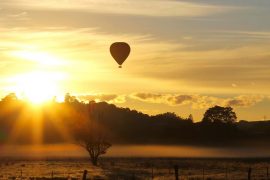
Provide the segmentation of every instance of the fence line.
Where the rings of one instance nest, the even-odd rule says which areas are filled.
[[[183,167],[177,164],[164,167],[153,166],[157,164],[152,164],[149,166],[145,164],[143,165],[136,165],[136,168],[132,169],[127,169],[119,167],[115,168],[109,168],[105,166],[111,166],[113,165],[105,162],[103,169],[106,178],[110,179],[126,179],[124,178],[131,179],[160,179],[185,180],[191,180],[198,179],[202,180],[219,179],[236,179],[259,180],[269,180],[269,166],[260,167],[238,168],[227,166],[223,168],[207,168],[203,167],[195,169],[193,168]],[[53,170],[44,172],[39,178],[43,177],[47,179],[81,179],[85,180],[90,177],[95,177],[91,175],[91,171],[83,170],[85,171],[80,171],[80,175],[75,175],[71,172],[63,171],[62,172]],[[2,164],[0,170],[0,179],[38,179],[38,176],[34,177],[25,172],[24,169],[27,165],[19,169],[15,173],[10,169],[10,173],[6,173],[2,171]],[[175,171],[171,171],[172,168]]]

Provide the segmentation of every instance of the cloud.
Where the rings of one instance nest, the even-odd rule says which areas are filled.
[[[64,87],[70,89],[75,89],[76,93],[81,92],[81,89],[87,88],[97,92],[101,92],[105,89],[112,89],[111,84],[114,84],[114,90],[118,92],[121,90],[122,93],[130,93],[136,91],[140,86],[149,85],[149,80],[147,77],[139,78],[134,77],[132,74],[141,70],[142,66],[139,64],[149,64],[145,60],[157,56],[164,50],[168,51],[175,48],[175,44],[168,42],[160,41],[157,43],[150,35],[134,34],[117,34],[103,33],[94,28],[78,28],[52,27],[42,28],[35,27],[31,28],[0,28],[0,55],[1,63],[0,68],[2,75],[7,77],[16,74],[34,69],[44,69],[44,62],[50,71],[60,72],[64,72],[69,76],[68,81],[62,82]],[[125,64],[130,66],[129,70],[124,72],[127,75],[120,77],[120,73],[115,73],[117,65],[109,53],[109,47],[111,43],[120,40],[129,42],[132,46],[132,52],[129,59]],[[154,89],[159,84],[154,81],[150,81],[152,85],[147,87]],[[57,65],[56,61],[62,62],[62,66]],[[123,92],[123,84],[125,84],[125,88]],[[177,43],[177,47],[182,46]]]
[[[262,95],[241,95],[236,97],[230,98],[221,98],[212,96],[198,95],[190,95],[168,94],[161,94],[141,93],[135,93],[129,96],[131,97],[131,98],[142,101],[152,103],[157,103],[166,104],[171,106],[186,105],[191,105],[193,109],[203,109],[211,107],[217,105],[223,106],[242,107],[248,107],[253,106],[258,103],[262,101],[265,97]]]
[[[244,107],[248,107],[253,106],[258,103],[262,101],[265,97],[261,95],[252,95],[248,96],[246,95],[243,95],[230,99],[225,100],[225,103],[223,103],[227,106]]]
[[[161,103],[164,102],[165,98],[166,99],[165,95],[160,94],[146,93],[136,93],[129,96],[135,99],[147,102],[157,103]]]
[[[225,35],[227,35],[227,37],[233,37],[237,36],[238,38],[240,37],[254,39],[269,39],[270,37],[270,32],[268,31],[221,31],[219,32]]]
[[[117,14],[136,15],[147,16],[170,17],[176,16],[187,17],[205,16],[209,15],[227,11],[234,9],[235,8],[230,7],[214,5],[205,4],[192,2],[188,2],[169,0],[146,0],[148,1],[140,0],[135,1],[133,0],[116,0],[112,1],[104,0],[78,0],[74,1],[58,0],[48,0],[44,1],[28,0],[9,0],[0,3],[0,5],[5,5],[11,7],[20,7],[32,9],[42,9],[73,10],[77,10],[90,12],[110,14]]]
[[[24,17],[28,15],[28,13],[26,12],[19,12],[21,13],[11,14],[7,15],[7,16],[15,18],[22,17]]]
[[[172,94],[160,94],[142,93],[135,93],[129,96],[131,97],[131,98],[146,102],[153,103],[159,103],[166,104],[171,106],[186,105],[190,105],[195,109],[199,109],[215,105],[218,101],[217,98],[212,97],[208,96],[196,95],[192,95]]]
[[[269,43],[254,44],[236,48],[212,50],[198,49],[186,49],[189,45],[157,39],[150,35],[140,34],[114,34],[101,32],[98,28],[84,28],[52,27],[42,28],[35,27],[31,28],[0,28],[0,55],[1,63],[0,69],[5,76],[7,71],[11,74],[15,74],[21,71],[44,67],[44,56],[35,59],[36,55],[48,54],[46,63],[52,61],[48,67],[52,68],[56,71],[64,71],[72,77],[73,84],[67,83],[67,87],[74,86],[80,93],[80,88],[86,88],[84,83],[79,82],[83,80],[89,84],[87,88],[95,88],[93,92],[102,92],[106,89],[111,89],[110,83],[114,83],[115,92],[130,93],[140,91],[141,87],[145,87],[145,92],[153,92],[157,91],[168,92],[173,88],[174,92],[188,92],[196,94],[214,93],[225,94],[255,94],[259,91],[263,94],[269,94],[269,69],[270,65],[269,57]],[[130,57],[124,64],[128,71],[124,71],[125,77],[115,72],[116,64],[110,55],[108,49],[111,43],[120,40],[129,42],[132,47],[132,51]],[[38,61],[30,61],[24,58],[16,56],[16,52],[30,52],[32,57],[26,56]],[[55,62],[58,58],[65,66],[56,67]],[[125,84],[125,91],[121,86]],[[252,85],[251,82],[257,83]],[[5,68],[8,64],[9,68]]]
[[[78,98],[83,101],[91,101],[102,102],[104,101],[109,103],[113,103],[120,104],[125,102],[126,100],[126,99],[124,95],[108,94],[93,94],[91,95],[79,95]]]
[[[25,23],[25,22],[30,20],[30,17],[29,17],[27,12],[23,11],[24,12],[11,12],[7,11],[1,12],[1,8],[0,11],[1,15],[0,18],[0,22],[3,24],[2,27],[6,25],[7,24],[13,23],[17,25],[20,23]],[[1,6],[1,2],[0,4]]]
[[[189,95],[176,95],[178,96],[174,96],[168,97],[168,98],[167,100],[173,104],[177,105],[180,104],[184,104],[193,100],[194,98],[193,96]]]
[[[93,72],[99,64],[105,65],[109,62],[115,63],[112,61],[98,61],[101,59],[112,59],[109,55],[108,48],[110,44],[118,39],[127,40],[131,42],[141,43],[146,41],[150,38],[146,35],[135,34],[125,35],[116,35],[100,33],[94,28],[80,28],[76,29],[61,27],[48,27],[46,28],[0,28],[0,53],[1,62],[6,61],[10,63],[18,64],[18,61],[31,61],[40,62],[42,66],[49,61],[56,61],[56,59],[62,59],[67,61],[65,62],[76,62],[88,60],[92,60],[92,62],[88,61],[92,65],[84,65],[79,68],[81,72],[83,67],[87,67],[88,71],[92,68]],[[94,64],[93,61],[97,61]]]

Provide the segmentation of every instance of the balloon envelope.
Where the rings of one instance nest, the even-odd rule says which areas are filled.
[[[130,47],[127,43],[123,42],[116,42],[111,45],[110,50],[112,56],[119,65],[119,68],[121,68],[121,66],[128,57],[130,53]]]

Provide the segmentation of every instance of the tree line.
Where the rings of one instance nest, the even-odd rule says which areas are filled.
[[[40,123],[42,128],[42,143],[52,143],[75,142],[85,148],[89,153],[92,163],[97,165],[97,160],[100,155],[104,154],[109,147],[113,144],[151,144],[178,145],[182,144],[191,145],[212,145],[219,146],[239,144],[239,142],[248,142],[261,140],[262,142],[267,143],[270,136],[270,121],[254,122],[243,121],[237,122],[237,116],[232,107],[227,107],[215,106],[208,109],[205,113],[203,119],[199,122],[194,122],[192,115],[187,118],[183,118],[171,112],[168,112],[156,115],[149,115],[127,108],[121,108],[105,102],[100,102],[90,101],[86,103],[78,100],[73,96],[66,94],[64,102],[51,101],[38,108],[39,115],[35,118],[37,108],[31,106],[28,102],[18,99],[13,92],[5,97],[0,102],[0,143],[15,143],[20,144],[33,143],[33,138],[36,133],[34,124]]]

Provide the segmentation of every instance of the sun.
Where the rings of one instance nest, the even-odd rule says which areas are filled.
[[[50,100],[54,97],[60,94],[59,89],[59,82],[65,78],[63,72],[59,71],[55,72],[57,68],[62,67],[66,64],[66,61],[50,53],[39,51],[20,50],[18,51],[11,51],[10,55],[24,61],[32,61],[36,63],[36,69],[31,70],[23,74],[18,74],[10,78],[11,83],[12,85],[8,89],[16,93],[20,97],[29,101],[35,104],[39,104]],[[54,71],[50,70],[54,69]]]
[[[47,72],[31,72],[21,75],[20,75],[15,78],[16,80],[15,90],[17,94],[18,94],[32,103],[36,104],[40,104],[50,100],[59,93],[59,89],[57,83],[57,75],[53,73]]]
[[[43,76],[35,76],[37,77],[32,77],[28,79],[28,81],[23,89],[23,92],[26,98],[33,103],[37,104],[42,103],[49,100],[54,96],[54,92],[56,92],[56,88],[55,84],[51,82],[46,80]]]

